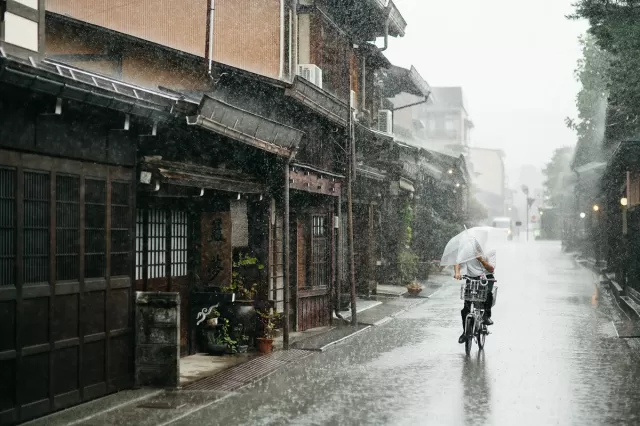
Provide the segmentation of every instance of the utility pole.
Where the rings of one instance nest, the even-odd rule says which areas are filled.
[[[347,203],[348,237],[348,248],[349,274],[351,293],[351,322],[353,327],[357,326],[356,293],[355,267],[354,254],[353,227],[353,206],[352,187],[355,174],[356,165],[355,160],[355,145],[353,129],[354,128],[353,117],[353,112],[350,104],[349,109],[348,132],[347,157],[348,158],[347,165],[348,170],[347,175]],[[352,83],[351,75],[349,72],[349,88]]]
[[[529,189],[527,185],[522,185],[522,188],[521,186],[522,191],[526,196],[526,204],[527,202],[526,209],[526,240],[528,243],[529,239],[529,224],[530,208],[535,200],[535,198],[530,198],[529,195]]]

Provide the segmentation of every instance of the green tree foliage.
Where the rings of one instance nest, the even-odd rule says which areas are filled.
[[[607,78],[605,79],[608,90],[608,102],[605,137],[608,143],[613,143],[622,139],[636,136],[640,128],[640,75],[638,71],[640,67],[640,0],[580,0],[575,4],[576,12],[571,18],[586,18],[590,24],[589,33],[594,37],[598,48],[608,55]]]
[[[564,194],[563,187],[564,177],[571,172],[570,167],[573,154],[573,148],[569,147],[563,147],[555,150],[550,162],[545,167],[543,170],[543,174],[545,178],[544,185],[545,197],[548,197],[548,202],[551,206],[558,207],[562,205],[562,201]]]
[[[579,39],[582,46],[583,56],[579,61],[575,74],[576,79],[581,83],[581,88],[576,98],[576,105],[578,112],[578,120],[567,119],[567,125],[575,131],[578,139],[574,162],[574,168],[602,158],[602,147],[604,136],[609,84],[610,55],[598,47],[595,36],[588,35]]]

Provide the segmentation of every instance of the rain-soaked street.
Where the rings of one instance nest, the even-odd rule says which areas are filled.
[[[640,389],[634,378],[640,363],[640,353],[634,343],[617,337],[612,321],[620,315],[608,291],[598,285],[595,275],[561,252],[557,242],[513,243],[511,250],[501,250],[496,271],[500,288],[494,314],[495,323],[484,352],[479,353],[475,344],[470,358],[465,356],[464,347],[456,342],[461,330],[459,284],[452,279],[426,302],[392,321],[363,333],[327,353],[318,354],[270,377],[260,384],[189,415],[171,424],[190,425],[278,425],[285,424],[308,425],[532,425],[637,424],[640,411]]]

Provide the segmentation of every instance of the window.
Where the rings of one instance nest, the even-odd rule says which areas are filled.
[[[188,221],[186,212],[172,211],[171,214],[171,223],[172,229],[171,236],[171,277],[187,276],[187,255],[188,251],[187,242]]]
[[[80,246],[79,242],[80,226],[80,179],[76,176],[71,176],[57,175],[56,180],[56,280],[77,280],[79,276],[79,256]]]
[[[128,275],[130,272],[130,229],[131,223],[129,201],[130,194],[129,183],[123,182],[112,182],[111,215],[111,276],[117,276]]]
[[[158,210],[151,210],[147,212],[149,216],[147,229],[148,247],[148,279],[165,277],[166,273],[166,213]]]
[[[85,278],[97,278],[106,276],[106,182],[101,180],[85,179]]]
[[[145,211],[139,208],[136,213],[136,258],[135,279],[139,280],[143,279],[144,257],[144,215]]]
[[[31,284],[46,284],[57,281],[79,281],[84,268],[84,278],[103,279],[108,275],[130,275],[132,250],[131,243],[130,218],[131,184],[127,182],[110,181],[95,176],[109,176],[111,170],[125,179],[128,173],[125,169],[94,164],[58,159],[54,162],[36,155],[29,155],[26,162],[19,153],[8,155],[0,149],[0,242],[0,286]],[[111,272],[107,270],[107,241],[110,241]],[[92,173],[91,177],[85,176],[83,172]],[[110,186],[112,190],[111,197],[107,191]],[[107,235],[107,228],[112,231]],[[22,270],[20,276],[18,265]]]
[[[136,227],[136,280],[144,279],[144,265],[147,264],[147,279],[162,278],[167,278],[167,263],[169,267],[169,272],[172,277],[180,277],[188,275],[188,213],[183,211],[172,211],[152,209],[150,210],[141,209],[137,210]],[[145,232],[145,217],[147,218],[146,233]],[[145,239],[146,241],[146,253],[145,250]]]
[[[16,256],[15,247],[15,235],[16,219],[15,215],[16,207],[16,196],[15,192],[16,182],[16,169],[0,168],[0,286],[7,285],[15,285],[15,260]]]
[[[49,173],[34,172],[24,172],[24,245],[23,258],[25,283],[40,283],[49,281],[50,214],[50,198],[51,190]]]
[[[328,228],[327,224],[328,220],[326,215],[312,215],[312,233],[311,237],[312,259],[312,276],[311,285],[315,287],[329,286],[329,243]]]

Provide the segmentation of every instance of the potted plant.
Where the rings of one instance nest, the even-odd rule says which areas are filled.
[[[223,318],[219,327],[215,342],[216,347],[218,350],[222,350],[222,353],[236,353],[237,341],[232,338],[229,332],[229,319]]]
[[[238,353],[246,353],[248,349],[248,346],[249,336],[244,335],[240,336],[240,337],[236,348]]]
[[[249,253],[245,253],[241,252],[236,255],[233,263],[232,278],[230,283],[221,289],[222,292],[235,294],[235,299],[233,303],[223,305],[223,315],[231,320],[234,332],[234,337],[238,338],[243,335],[255,336],[255,331],[257,322],[256,307],[256,295],[264,266],[260,263],[256,257]],[[241,333],[236,333],[235,328],[239,325],[243,328]]]
[[[203,312],[198,313],[199,323],[202,322],[201,330],[202,344],[208,353],[216,352],[220,348],[215,348],[211,345],[215,345],[217,334],[218,323],[220,315],[220,312],[216,309],[217,305],[216,306],[212,306],[208,309],[204,309]],[[202,315],[205,318],[201,318]]]
[[[263,326],[263,337],[257,338],[257,344],[259,352],[266,354],[271,353],[272,351],[276,328],[281,315],[271,308],[257,311]]]
[[[407,285],[406,287],[410,295],[414,297],[418,295],[423,289],[423,287],[415,281],[414,281]]]

